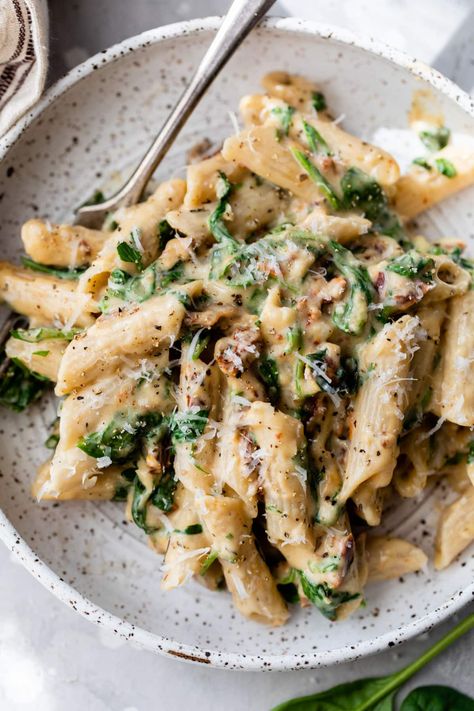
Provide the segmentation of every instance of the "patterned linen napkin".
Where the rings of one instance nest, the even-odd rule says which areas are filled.
[[[6,132],[19,117],[24,113],[39,99],[44,86],[47,69],[47,52],[48,22],[46,0],[0,0],[0,135]]]

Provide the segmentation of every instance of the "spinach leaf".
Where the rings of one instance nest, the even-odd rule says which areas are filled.
[[[227,243],[236,247],[238,246],[238,242],[234,239],[228,230],[224,222],[223,216],[228,206],[228,200],[232,192],[232,185],[225,174],[219,171],[219,179],[216,188],[218,202],[217,206],[209,218],[209,228],[212,234],[218,243]]]
[[[153,490],[150,497],[152,504],[166,513],[172,509],[174,505],[174,497],[177,485],[177,481],[172,468],[167,468],[163,473],[158,484]],[[191,533],[195,534],[202,531],[202,526],[200,531],[195,530]],[[191,531],[185,530],[184,532],[189,534]]]
[[[426,159],[422,157],[418,157],[418,158],[413,159],[412,163],[421,167],[428,171],[432,171],[432,167],[431,165]]]
[[[468,464],[473,464],[474,462],[474,440],[470,442],[467,456],[467,460]]]
[[[171,284],[180,280],[184,273],[184,267],[182,263],[178,262],[171,269],[162,271],[158,269],[156,263],[151,265],[142,271],[140,274],[133,276],[120,269],[114,269],[110,275],[106,292],[100,303],[100,308],[103,313],[107,313],[111,309],[115,307],[113,299],[119,299],[131,303],[140,303],[147,300],[162,289],[166,289]]]
[[[91,205],[95,205],[103,203],[106,199],[104,193],[100,190],[95,190],[93,194],[82,203],[79,207],[83,207]]]
[[[305,356],[305,360],[316,366],[313,370],[313,375],[318,385],[322,391],[327,392],[332,395],[336,394],[342,397],[355,393],[359,387],[359,373],[357,360],[353,357],[341,357],[339,366],[336,371],[335,375],[330,380],[323,375],[327,369],[327,365],[326,358],[328,349],[324,348],[314,353]]]
[[[448,143],[450,138],[450,131],[446,126],[442,126],[432,131],[424,130],[419,133],[419,138],[426,147],[429,150],[433,152],[438,151],[445,147]]]
[[[299,575],[303,591],[306,596],[319,610],[324,616],[330,620],[335,620],[337,608],[344,603],[360,597],[360,593],[350,593],[346,591],[337,591],[332,589],[325,583],[315,584],[310,581],[303,572],[299,571]]]
[[[211,551],[207,556],[200,568],[200,576],[204,576],[214,562],[218,557],[218,552],[216,551]]]
[[[46,448],[54,450],[55,449],[59,441],[59,435],[57,434],[52,434],[45,440],[44,444]]]
[[[326,691],[303,697],[293,699],[274,707],[273,711],[393,711],[394,696],[400,687],[429,662],[462,635],[474,627],[474,613],[469,615],[443,638],[436,643],[416,660],[398,672],[383,677],[362,679],[338,685]],[[402,711],[432,711],[457,710],[458,706],[441,706],[438,710],[436,706],[423,705],[417,706],[410,702],[410,706],[406,707],[402,704]],[[472,705],[465,708],[471,711]],[[464,711],[464,707],[460,707],[460,711]]]
[[[300,600],[297,587],[293,582],[283,583],[285,582],[281,582],[277,584],[277,588],[282,596],[288,603],[293,604],[297,604]]]
[[[47,274],[61,279],[70,280],[76,280],[85,271],[86,267],[81,267],[74,269],[63,268],[59,267],[49,266],[39,263],[27,257],[22,257],[21,259],[23,266],[34,271]]]
[[[474,711],[474,700],[452,688],[444,686],[433,685],[429,686],[420,687],[410,692],[401,705],[400,711]]]
[[[290,149],[293,156],[299,165],[304,169],[311,179],[317,186],[332,208],[337,211],[343,208],[342,202],[331,185],[305,153],[294,147]]]
[[[312,94],[312,104],[313,108],[317,111],[323,111],[327,109],[327,103],[325,97],[323,93],[319,91],[313,91]]]
[[[373,223],[374,230],[398,240],[402,243],[406,241],[403,229],[395,213],[389,209],[387,197],[378,182],[372,177],[355,167],[351,167],[346,172],[341,181],[341,187],[345,209],[357,209],[362,211],[367,219]]]
[[[154,533],[157,529],[148,526],[146,522],[147,509],[147,505],[151,495],[151,491],[147,490],[138,477],[136,476],[134,484],[131,511],[132,519],[136,525],[148,534]]]
[[[143,271],[144,267],[141,252],[136,248],[127,242],[122,241],[117,246],[117,252],[121,260],[128,263],[134,263],[138,271]]]
[[[10,332],[10,334],[13,338],[30,343],[36,343],[45,340],[64,340],[71,341],[75,335],[81,332],[81,329],[77,328],[73,328],[68,330],[42,327],[31,329],[15,329]]]
[[[402,276],[412,279],[419,279],[425,282],[429,283],[433,281],[432,272],[434,265],[434,260],[419,253],[415,250],[411,250],[396,258],[387,265],[386,269]]]
[[[437,169],[439,173],[451,179],[457,176],[457,171],[453,163],[448,160],[444,158],[436,158],[434,162]]]
[[[93,458],[109,457],[114,462],[121,462],[127,459],[138,447],[139,439],[144,433],[147,428],[162,422],[161,415],[153,414],[142,416],[136,413],[118,412],[113,418],[110,423],[101,430],[87,434],[79,440],[77,447]]]
[[[198,523],[194,524],[192,524],[188,526],[184,529],[183,530],[175,529],[174,533],[179,533],[187,535],[196,535],[202,533],[203,531],[202,525]]]
[[[239,250],[239,243],[230,233],[225,224],[223,217],[229,205],[228,200],[232,190],[232,186],[226,175],[222,172],[219,172],[219,181],[216,189],[218,200],[217,206],[209,218],[208,223],[210,231],[217,243],[212,250],[211,260],[210,279],[221,278],[225,269],[225,266],[229,261]]]
[[[42,395],[45,389],[50,382],[49,379],[41,375],[30,370],[17,358],[12,358],[4,373],[2,374],[0,382],[0,404],[15,411],[20,412]]]
[[[288,346],[285,352],[289,353],[297,351],[301,348],[303,340],[303,332],[300,326],[296,325],[289,328],[286,333],[286,338]]]
[[[266,387],[267,393],[271,403],[275,405],[279,399],[280,391],[279,377],[277,363],[273,358],[267,357],[260,358],[258,365],[258,372]]]
[[[176,232],[165,218],[159,222],[158,227],[159,247],[161,251],[163,250],[166,245],[175,235]]]
[[[204,409],[199,409],[195,411],[188,410],[186,411],[177,411],[168,417],[168,424],[173,444],[182,443],[187,443],[195,441],[198,437],[202,435],[208,420],[208,410]]]
[[[303,120],[303,127],[309,147],[312,153],[320,153],[326,156],[331,156],[332,154],[327,143],[320,133],[310,124]]]
[[[295,109],[288,105],[284,107],[276,107],[272,109],[271,113],[275,115],[278,119],[282,128],[277,130],[277,136],[280,140],[284,136],[288,136],[289,131],[292,121],[293,114],[295,113]]]
[[[336,326],[345,332],[356,335],[361,332],[367,320],[368,304],[372,302],[374,294],[374,289],[366,268],[350,251],[338,243],[330,240],[327,246],[335,266],[345,278],[348,286],[348,293],[345,301],[336,305],[333,311],[333,320]]]

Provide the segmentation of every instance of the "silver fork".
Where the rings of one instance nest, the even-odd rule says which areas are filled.
[[[234,0],[221,26],[199,65],[188,86],[183,93],[148,150],[126,183],[117,193],[100,204],[83,206],[77,210],[75,224],[93,228],[100,228],[107,214],[122,206],[128,206],[138,202],[155,170],[169,150],[184,124],[212,82],[248,34],[272,6],[276,0]],[[11,329],[18,323],[19,315],[11,314],[0,329],[0,354],[2,354]],[[5,373],[10,363],[9,358],[4,358],[0,365],[0,377]]]
[[[116,194],[98,205],[83,206],[76,212],[76,223],[88,227],[99,228],[107,214],[122,206],[132,205],[138,202],[153,173],[170,148],[184,124],[216,76],[251,30],[274,4],[275,0],[234,0],[219,30],[200,63],[194,75],[147,152],[127,182]]]

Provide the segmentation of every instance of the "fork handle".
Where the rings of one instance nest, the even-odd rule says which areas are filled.
[[[99,206],[105,213],[119,206],[135,204],[140,198],[151,176],[172,145],[177,135],[193,110],[214,79],[247,35],[273,5],[276,0],[234,0],[221,26],[199,65],[190,83],[183,93],[146,154],[125,185],[114,196]],[[86,206],[80,210],[80,222],[86,224],[88,210]],[[91,206],[91,212],[97,213],[97,206]]]

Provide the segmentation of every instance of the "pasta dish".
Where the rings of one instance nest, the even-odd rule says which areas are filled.
[[[14,327],[5,346],[0,402],[21,411],[51,386],[59,399],[58,416],[46,443],[52,454],[37,473],[32,492],[40,500],[106,499],[124,502],[129,521],[140,528],[153,549],[163,556],[161,587],[169,591],[193,578],[214,590],[226,587],[242,615],[277,626],[288,620],[288,604],[315,605],[329,620],[343,619],[363,603],[365,583],[422,570],[428,558],[418,546],[378,530],[386,510],[443,478],[448,497],[440,513],[434,553],[435,568],[446,568],[474,539],[474,263],[464,253],[464,244],[454,236],[430,241],[418,232],[413,218],[434,204],[474,182],[474,152],[460,145],[440,121],[418,120],[419,152],[404,175],[391,154],[344,131],[342,117],[334,120],[320,87],[302,77],[274,71],[263,78],[264,94],[245,96],[240,103],[242,122],[217,152],[193,151],[185,179],[163,181],[143,202],[111,213],[100,230],[33,219],[24,224],[21,235],[26,255],[21,266],[0,262],[0,295],[12,310],[28,320]]]

